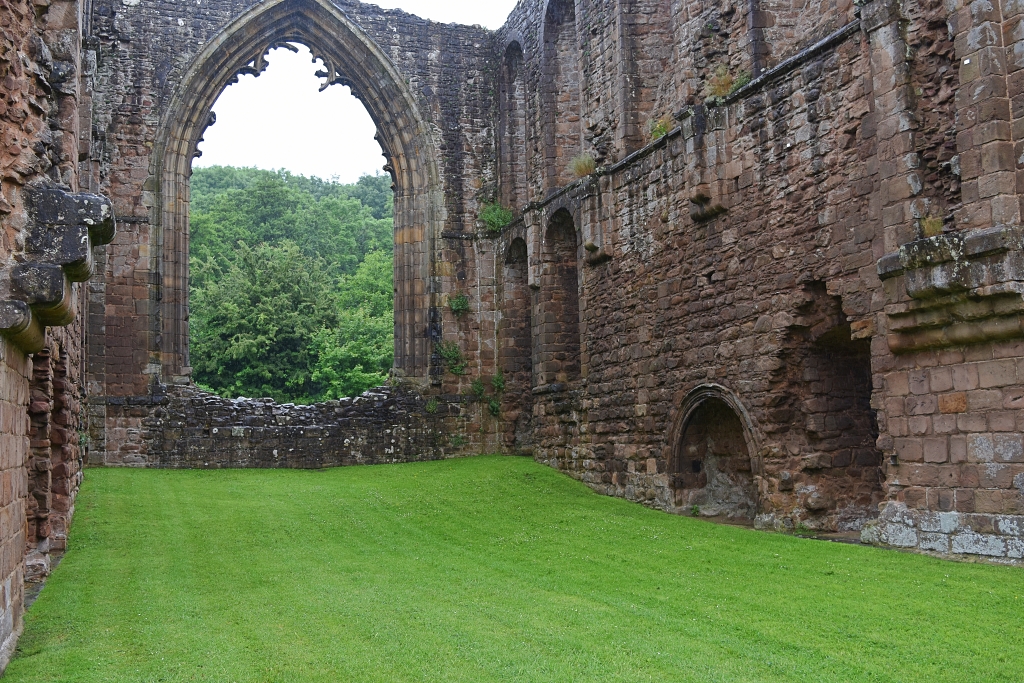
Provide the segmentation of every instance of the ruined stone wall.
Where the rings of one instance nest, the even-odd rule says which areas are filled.
[[[253,3],[95,2],[86,14],[75,1],[0,4],[0,561],[0,667],[10,655],[21,626],[25,576],[47,574],[51,553],[65,548],[85,453],[97,464],[175,467],[309,467],[435,459],[490,450],[529,453],[602,491],[678,513],[750,519],[767,528],[860,531],[871,543],[1016,561],[1024,557],[1024,239],[1021,224],[1022,13],[1015,5],[915,2],[817,3],[594,0],[520,3],[501,32],[441,25],[347,1],[337,5],[371,42],[334,44],[332,82],[353,84],[374,115],[397,188],[398,300],[411,302],[397,322],[400,359],[427,360],[414,388],[380,389],[357,399],[306,407],[212,397],[187,386],[187,172],[211,101],[176,110],[196,73],[225,81],[280,39],[328,39],[314,24],[329,8],[312,0],[285,0],[280,18],[231,35],[242,46],[222,61],[195,62]],[[378,47],[404,83],[379,84],[343,58],[371,54]],[[517,219],[494,237],[476,219],[484,201],[508,203]],[[568,161],[579,153],[592,155],[599,170],[574,181]],[[109,204],[82,191],[109,193],[122,220],[116,238]],[[457,316],[447,304],[466,294],[471,311]],[[668,134],[653,140],[651,121],[667,121]],[[442,341],[459,351],[454,361],[441,357]],[[166,132],[183,123],[178,149]],[[401,132],[423,122],[423,136]]]
[[[464,384],[494,367],[495,283],[491,265],[478,266],[482,245],[476,241],[478,210],[495,196],[495,64],[493,35],[479,28],[431,23],[400,11],[386,11],[356,2],[320,3],[310,0],[289,0],[273,3],[206,2],[202,4],[95,2],[90,45],[96,60],[92,150],[100,188],[112,197],[123,228],[102,261],[106,276],[90,290],[90,385],[92,393],[125,398],[148,396],[154,384],[188,384],[187,183],[192,150],[201,136],[213,98],[183,105],[196,72],[203,83],[226,83],[236,70],[259,72],[263,53],[279,40],[307,42],[331,66],[328,81],[351,85],[378,125],[385,166],[396,180],[396,372],[421,387],[441,385],[441,375],[433,346],[443,339],[458,342],[473,373],[458,381]],[[134,452],[122,436],[141,427],[138,420],[93,404],[90,420],[93,462],[130,462]],[[372,42],[323,34],[332,6]],[[463,329],[446,305],[450,296],[467,293],[474,307],[472,329]],[[380,49],[381,69],[394,68],[398,76],[394,83],[381,85],[372,66]],[[237,25],[241,18],[262,11],[250,27]],[[223,43],[227,58],[215,53]]]
[[[24,561],[26,534],[26,499],[28,491],[27,473],[25,466],[29,449],[27,409],[29,392],[28,387],[31,362],[23,352],[6,339],[0,339],[0,434],[0,460],[2,488],[0,488],[0,544],[0,571],[3,577],[3,590],[0,596],[0,619],[3,648],[0,652],[0,665],[5,666],[13,654],[15,642],[21,630],[24,599]]]
[[[121,433],[127,455],[120,465],[177,468],[318,468],[339,466],[435,460],[466,454],[466,446],[475,441],[472,422],[476,411],[470,400],[460,395],[434,397],[430,406],[418,393],[386,388],[366,392],[362,396],[312,405],[279,404],[269,399],[226,399],[191,388],[170,386],[167,393],[156,392],[146,397],[106,397],[107,412],[116,416],[137,418],[141,428]]]
[[[26,516],[26,581],[41,581],[51,572],[51,553],[62,553],[67,549],[69,532],[77,495],[83,480],[84,395],[84,323],[79,319],[70,327],[50,329],[45,349],[33,354],[28,407],[30,449],[27,461],[28,489]]]
[[[882,497],[881,459],[869,402],[872,390],[871,359],[866,340],[854,341],[850,321],[871,316],[871,292],[881,285],[873,267],[868,215],[872,173],[861,157],[873,142],[859,130],[867,108],[857,106],[868,66],[867,48],[859,36],[807,61],[771,89],[755,93],[733,106],[689,109],[679,130],[665,137],[645,158],[619,166],[528,218],[540,234],[561,205],[574,216],[583,241],[596,249],[579,248],[583,381],[542,409],[550,423],[576,422],[579,433],[539,441],[538,457],[573,472],[606,491],[688,512],[692,502],[677,506],[670,464],[680,406],[691,391],[705,385],[722,385],[739,398],[756,430],[760,523],[834,530],[856,528],[875,514]],[[703,191],[725,214],[702,216],[694,198]],[[846,129],[861,137],[841,146],[835,139]],[[541,299],[547,289],[544,274],[539,276]]]
[[[81,7],[76,1],[22,2],[11,0],[0,3],[0,255],[0,613],[0,671],[7,664],[21,629],[25,581],[48,574],[50,551],[64,549],[81,479],[80,424],[83,408],[84,324],[78,315],[84,304],[84,282],[92,274],[91,246],[105,242],[114,222],[101,197],[74,193],[85,186],[79,170],[82,119],[88,131],[88,95],[81,46]]]
[[[1022,434],[1020,201],[1015,169],[1019,17],[1014,9],[960,5],[923,2],[795,5],[787,3],[674,3],[664,25],[632,35],[622,27],[643,25],[636,5],[580,1],[575,7],[582,56],[580,116],[585,130],[612,131],[654,93],[650,118],[671,114],[674,131],[631,155],[628,134],[603,147],[585,136],[603,169],[561,189],[543,183],[545,114],[534,111],[525,123],[530,203],[522,204],[523,223],[507,230],[500,252],[520,238],[527,243],[532,310],[508,309],[511,323],[533,317],[533,446],[535,455],[604,491],[679,512],[730,513],[705,482],[714,479],[682,451],[715,453],[738,439],[703,423],[706,402],[721,401],[738,414],[757,498],[757,525],[837,531],[863,529],[867,540],[945,553],[982,554],[1011,560],[1022,557]],[[523,45],[524,100],[539,103],[555,84],[543,70],[543,2],[520,3],[500,37]],[[655,41],[665,26],[673,34],[671,68],[630,71],[639,94],[632,101],[612,75],[623,53],[659,55]],[[572,327],[571,307],[552,304],[578,296],[580,379],[555,383],[543,369],[566,347],[553,331]],[[578,290],[559,286],[550,232],[569,213],[577,232]]]
[[[396,315],[398,371],[429,354],[419,391],[461,398],[459,413],[433,419],[429,401],[408,404],[397,421],[419,435],[427,423],[447,433],[437,442],[408,441],[428,457],[448,456],[443,447],[528,452],[603,491],[677,512],[744,517],[768,528],[863,532],[868,540],[934,551],[1020,558],[1022,521],[1021,326],[1020,140],[1020,18],[1015,7],[914,2],[684,2],[680,0],[524,0],[499,32],[434,24],[355,3],[337,4],[408,82],[381,89],[356,68],[352,77],[376,120],[397,181],[396,301],[429,302]],[[334,440],[274,431],[274,411],[334,430],[337,406],[289,410],[257,402],[234,404],[165,387],[187,383],[187,175],[191,149],[206,123],[204,106],[175,110],[192,73],[223,79],[231,59],[195,63],[208,47],[247,33],[230,27],[250,7],[224,3],[189,5],[107,3],[95,5],[89,49],[95,54],[91,167],[127,217],[127,228],[101,261],[107,275],[90,289],[90,393],[107,397],[91,409],[92,458],[112,464],[298,464],[359,461]],[[276,38],[323,37],[309,26],[327,7],[312,0],[285,0],[279,18],[253,24],[246,50],[258,72],[263,48]],[[495,237],[476,219],[483,201],[507,203],[517,217]],[[265,454],[279,440],[314,452],[277,462]],[[570,161],[579,154],[594,159],[596,171],[577,181]],[[176,152],[162,135],[178,117],[186,123]],[[343,64],[346,51],[375,52],[357,40],[332,52]],[[430,135],[406,137],[398,129],[416,127],[421,111]],[[457,294],[468,297],[470,312],[458,316],[448,305]],[[436,178],[419,167],[435,158]]]

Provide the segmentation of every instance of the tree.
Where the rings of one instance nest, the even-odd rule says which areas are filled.
[[[356,185],[345,185],[281,172],[216,167],[196,170],[193,177],[191,240],[191,311],[192,363],[196,383],[229,398],[240,395],[306,402],[357,394],[384,381],[393,362],[393,224],[390,208],[390,179],[365,177]],[[357,196],[376,204],[367,207]]]

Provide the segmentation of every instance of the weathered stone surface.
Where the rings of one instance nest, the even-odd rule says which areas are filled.
[[[434,23],[350,0],[148,2],[0,0],[0,320],[8,336],[0,338],[0,581],[10,581],[0,606],[0,665],[9,655],[20,626],[26,548],[43,568],[47,550],[65,543],[85,446],[93,464],[181,467],[320,466],[433,458],[484,450],[526,452],[604,492],[670,511],[746,518],[767,529],[862,530],[865,541],[1015,562],[1024,554],[1024,249],[1020,175],[1024,37],[1016,7],[967,8],[938,1],[685,4],[679,0],[524,0],[500,31]],[[236,74],[261,72],[266,51],[280,40],[304,41],[325,59],[325,84],[350,84],[372,114],[396,192],[396,385],[357,401],[306,407],[217,399],[190,388],[188,348],[188,175],[215,99]],[[517,217],[495,237],[477,225],[480,207],[496,199]],[[447,372],[436,350],[441,341],[458,344],[467,365],[463,376]],[[471,293],[471,314],[457,318],[444,305],[454,293]],[[473,379],[501,384],[504,391],[466,399]],[[113,240],[101,254],[82,246]],[[104,199],[120,219],[116,236]],[[87,289],[75,284],[96,267]]]
[[[107,464],[177,468],[316,468],[364,464],[378,464],[443,459],[463,454],[468,439],[452,439],[463,433],[476,408],[460,396],[441,397],[430,412],[420,394],[399,389],[379,388],[355,398],[310,405],[279,404],[269,399],[225,399],[187,387],[169,387],[167,391],[129,399],[107,397],[107,416],[125,444],[120,461]]]

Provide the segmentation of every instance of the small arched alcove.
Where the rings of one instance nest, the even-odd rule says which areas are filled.
[[[198,53],[179,81],[157,135],[147,187],[156,198],[152,222],[161,245],[159,260],[161,311],[161,372],[163,381],[183,381],[189,374],[188,327],[189,182],[192,162],[215,101],[240,73],[259,73],[266,68],[265,54],[281,43],[301,43],[324,61],[323,86],[346,84],[365,106],[372,119],[394,183],[395,374],[400,377],[425,381],[429,375],[430,348],[426,328],[429,319],[432,236],[440,233],[444,213],[434,143],[407,82],[381,48],[340,9],[327,0],[269,0],[252,8],[227,26]]]
[[[748,417],[736,398],[722,387],[707,384],[690,393],[680,409],[672,437],[672,448],[669,466],[670,482],[676,507],[707,517],[717,517],[738,521],[752,521],[757,511],[757,490],[754,480],[756,464],[753,436]]]
[[[579,378],[581,365],[578,255],[580,242],[572,214],[564,207],[554,213],[548,223],[543,242],[543,261],[535,327],[534,365],[538,387],[569,383]]]

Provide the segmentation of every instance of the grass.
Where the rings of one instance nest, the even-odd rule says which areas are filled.
[[[570,169],[577,178],[582,178],[593,174],[596,170],[596,161],[593,156],[586,154],[582,154],[575,157],[570,160]]]
[[[1024,574],[1017,568],[952,563],[916,555],[774,535],[668,515],[604,496],[527,459],[489,457],[434,463],[312,471],[167,471],[89,470],[75,519],[70,551],[27,616],[27,628],[4,683],[131,681],[361,681],[1019,681],[1024,660],[1024,631],[1021,626]]]

